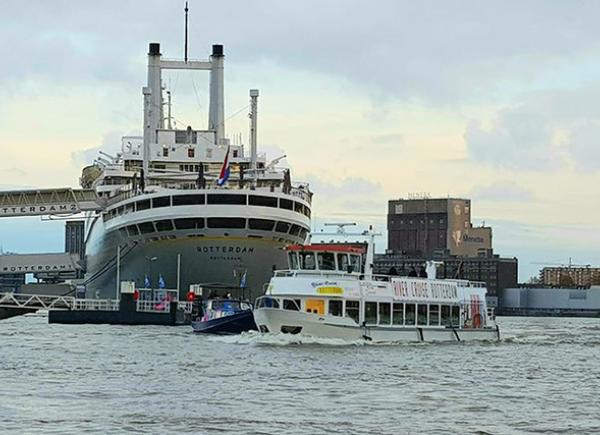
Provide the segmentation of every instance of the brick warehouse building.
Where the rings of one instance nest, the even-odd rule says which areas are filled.
[[[428,260],[435,259],[444,263],[438,267],[438,278],[458,278],[486,282],[489,296],[496,297],[502,289],[516,286],[518,281],[518,260],[514,258],[502,258],[493,254],[492,237],[492,228],[484,225],[475,228],[471,221],[471,203],[470,199],[452,198],[421,198],[389,200],[388,205],[387,227],[388,231],[388,249],[385,254],[375,255],[374,266],[376,273],[406,275],[414,266],[417,270]]]

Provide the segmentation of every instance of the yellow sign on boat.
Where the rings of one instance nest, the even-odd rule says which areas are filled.
[[[320,287],[316,289],[317,293],[320,294],[343,294],[343,288],[339,287],[329,286],[325,287]]]

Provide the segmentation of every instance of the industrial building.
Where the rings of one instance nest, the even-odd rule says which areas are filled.
[[[492,249],[492,228],[484,226],[476,227],[471,223],[471,201],[467,199],[447,198],[424,198],[389,200],[388,205],[388,250],[394,253],[430,258],[453,256],[468,257],[489,256]]]
[[[600,286],[593,286],[586,289],[564,288],[541,288],[537,287],[509,288],[501,290],[501,298],[500,313],[504,315],[541,316],[569,316],[600,317]]]
[[[514,258],[503,258],[494,254],[492,242],[492,228],[488,226],[474,226],[471,221],[471,203],[470,199],[454,198],[430,198],[426,194],[418,197],[390,200],[388,204],[388,248],[385,254],[375,255],[374,268],[377,273],[407,275],[414,267],[417,271],[429,260],[440,261],[437,272],[438,278],[455,278],[486,282],[490,304],[496,303],[501,290],[510,287],[516,287],[518,280],[518,260]]]
[[[540,272],[540,281],[543,285],[551,287],[575,287],[588,288],[594,285],[600,285],[600,268],[587,266],[582,267],[564,266],[558,267],[544,267]]]

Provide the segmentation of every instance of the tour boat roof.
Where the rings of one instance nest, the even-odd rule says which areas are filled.
[[[318,243],[307,245],[296,244],[290,245],[286,247],[286,250],[295,252],[302,251],[337,252],[344,253],[363,254],[366,252],[366,248],[354,245],[336,244],[334,243],[330,244]]]

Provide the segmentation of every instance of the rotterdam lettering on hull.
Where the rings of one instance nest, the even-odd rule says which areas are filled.
[[[196,248],[198,252],[214,254],[250,254],[254,253],[254,247],[229,246],[199,246]]]

